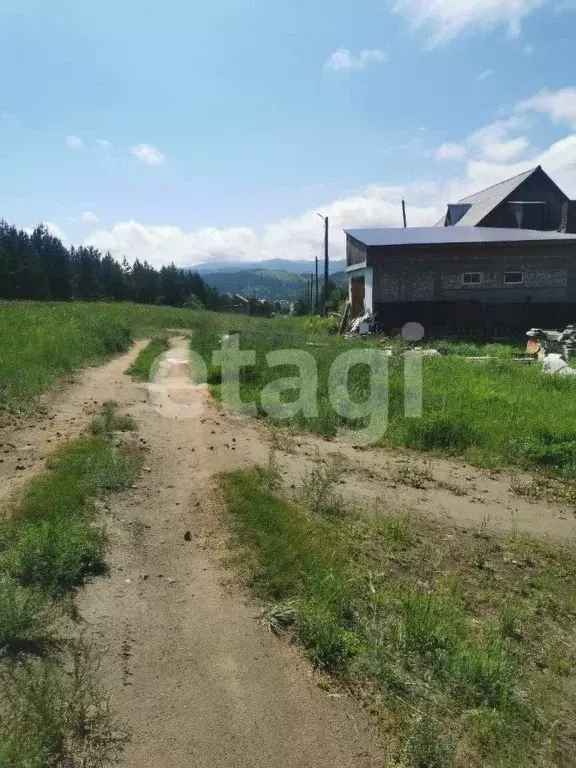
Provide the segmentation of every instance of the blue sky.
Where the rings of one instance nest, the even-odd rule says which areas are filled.
[[[0,107],[0,215],[26,228],[45,220],[70,243],[91,242],[132,259],[191,264],[208,259],[313,258],[321,247],[322,232],[316,209],[333,217],[335,255],[342,253],[341,227],[400,225],[400,198],[406,194],[411,225],[434,224],[447,201],[540,163],[576,198],[576,0],[474,0],[334,0],[330,3],[263,0],[218,0],[202,5],[178,0],[83,3],[56,0],[52,3],[4,0],[0,14],[0,62],[4,75]]]

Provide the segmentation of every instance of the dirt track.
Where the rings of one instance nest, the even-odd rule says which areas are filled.
[[[203,389],[192,385],[188,376],[187,339],[179,338],[160,370],[155,387],[134,383],[122,374],[137,349],[102,368],[85,370],[78,382],[51,399],[52,419],[0,430],[0,442],[13,444],[9,456],[17,459],[28,444],[24,471],[0,463],[0,481],[6,495],[42,469],[42,457],[60,441],[78,434],[99,402],[114,399],[137,419],[139,435],[147,444],[146,470],[137,487],[112,497],[109,502],[110,578],[97,580],[80,594],[79,605],[90,635],[104,655],[103,676],[113,707],[134,735],[121,764],[127,768],[254,766],[265,768],[382,766],[382,752],[371,736],[373,729],[361,709],[345,696],[325,691],[294,648],[268,634],[255,620],[258,610],[237,585],[221,559],[226,537],[221,518],[222,508],[212,479],[216,472],[268,461],[271,432],[261,424],[224,415]],[[407,454],[357,449],[349,444],[308,436],[291,440],[281,434],[277,459],[288,486],[296,485],[314,461],[338,454],[345,463],[342,491],[373,512],[400,511],[438,515],[449,525],[480,526],[506,532],[514,522],[518,529],[573,538],[573,511],[556,505],[530,504],[513,497],[507,475],[492,476],[455,462],[432,461],[426,467],[435,479],[419,489],[398,479],[398,469],[414,462]]]

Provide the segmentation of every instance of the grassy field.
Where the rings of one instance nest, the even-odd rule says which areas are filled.
[[[570,378],[541,376],[539,365],[519,363],[511,359],[521,351],[511,346],[493,345],[478,348],[468,344],[443,342],[443,357],[423,359],[423,410],[421,419],[405,416],[404,371],[403,355],[390,359],[387,428],[378,443],[464,457],[477,465],[493,467],[513,466],[554,471],[568,477],[576,477],[576,382]],[[260,405],[260,392],[276,378],[299,375],[296,366],[268,367],[265,357],[269,352],[293,346],[308,351],[316,360],[319,376],[318,415],[314,417],[295,416],[283,422],[297,430],[308,430],[332,437],[343,427],[359,428],[367,422],[349,420],[337,414],[329,400],[328,384],[330,368],[340,353],[377,345],[388,348],[392,343],[400,352],[404,347],[397,341],[348,340],[327,335],[325,328],[281,318],[267,322],[245,318],[219,318],[216,324],[203,324],[193,335],[192,346],[208,361],[219,347],[222,330],[241,332],[241,348],[257,350],[257,363],[242,374],[241,389],[243,399],[256,404],[261,415],[265,415]],[[352,399],[361,402],[370,395],[370,383],[366,368],[358,366],[350,370],[349,387]],[[212,364],[209,368],[209,380],[216,398],[220,396],[220,369]],[[489,362],[472,362],[463,358],[473,353],[494,357]]]
[[[0,409],[15,410],[30,404],[37,395],[54,384],[60,376],[69,374],[83,364],[99,364],[114,354],[126,349],[134,338],[154,335],[168,328],[192,328],[200,323],[199,314],[188,310],[134,305],[130,304],[0,302]]]
[[[576,693],[571,675],[576,659],[573,629],[576,616],[576,553],[573,548],[516,537],[493,540],[482,531],[448,532],[434,521],[390,515],[367,517],[346,506],[336,493],[338,470],[321,464],[307,479],[297,498],[287,499],[278,489],[282,485],[272,466],[264,470],[251,470],[222,475],[221,483],[233,531],[244,552],[240,561],[254,591],[265,604],[261,620],[274,631],[288,630],[306,649],[313,664],[335,676],[364,701],[378,720],[387,751],[384,766],[400,768],[525,768],[575,765],[576,753],[572,727],[576,713]]]
[[[155,339],[129,373],[145,379],[153,357],[164,349],[167,329],[192,329],[192,345],[209,363],[225,332],[240,332],[242,348],[257,350],[257,365],[244,371],[242,379],[242,398],[259,406],[261,389],[276,378],[298,373],[294,367],[267,367],[265,354],[284,348],[304,349],[315,357],[319,373],[318,416],[312,417],[295,416],[288,422],[293,428],[333,436],[343,427],[361,427],[362,420],[351,421],[337,414],[328,401],[328,375],[334,359],[343,352],[376,345],[401,351],[407,346],[397,340],[348,340],[329,334],[337,322],[333,319],[275,317],[270,320],[189,310],[121,304],[45,304],[40,303],[0,303],[0,409],[16,410],[30,403],[61,376],[68,374],[83,364],[100,362],[127,347],[133,338],[147,336]],[[390,360],[388,426],[379,443],[462,456],[477,464],[487,466],[513,466],[554,471],[568,477],[576,477],[576,383],[570,378],[541,377],[538,366],[521,364],[511,360],[521,349],[503,345],[479,346],[445,341],[434,345],[444,353],[441,359],[425,359],[423,369],[423,418],[407,418],[404,413],[404,371],[402,354]],[[351,396],[360,402],[368,396],[370,388],[366,370],[352,367],[349,379]],[[219,369],[210,362],[208,375],[216,397],[219,393]],[[474,355],[492,355],[493,361],[476,364],[462,358]]]
[[[124,739],[111,717],[104,697],[99,687],[96,665],[89,648],[78,642],[58,638],[58,627],[67,615],[74,616],[73,606],[69,599],[74,589],[105,569],[106,532],[98,517],[94,499],[130,484],[138,474],[141,460],[138,451],[116,448],[112,432],[134,427],[133,422],[117,413],[113,404],[107,404],[92,424],[91,433],[63,446],[48,459],[48,472],[30,482],[9,519],[0,522],[0,767],[9,768],[43,768],[54,765],[98,768],[115,756]]]

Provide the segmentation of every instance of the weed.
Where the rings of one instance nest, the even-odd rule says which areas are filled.
[[[48,628],[50,620],[49,596],[45,591],[23,587],[7,574],[0,574],[0,656],[4,650],[13,651],[35,644],[46,638]]]
[[[36,477],[27,487],[18,508],[18,519],[32,521],[41,520],[46,521],[58,518],[71,518],[83,513],[89,506],[87,490],[79,485],[76,478],[65,475],[55,474],[50,474]]]
[[[90,428],[92,435],[97,436],[106,436],[110,437],[115,431],[122,432],[135,430],[136,424],[133,418],[126,414],[122,414],[118,413],[118,404],[112,401],[108,401],[102,405],[101,414],[93,419]]]
[[[106,701],[97,687],[89,664],[90,651],[82,645],[67,644],[72,655],[63,659],[52,654],[39,658],[22,657],[15,662],[8,657],[12,652],[45,650],[44,641],[50,638],[57,597],[61,598],[103,567],[105,536],[102,527],[96,524],[96,507],[90,498],[129,483],[138,469],[138,457],[115,448],[112,438],[114,431],[126,422],[118,415],[114,404],[107,403],[96,421],[96,436],[82,438],[59,449],[48,463],[53,473],[34,479],[30,484],[12,518],[0,524],[0,650],[5,657],[0,664],[0,765],[4,768],[41,768],[59,765],[68,768],[102,768],[117,756],[125,739],[115,726]]]
[[[314,468],[306,473],[302,484],[301,497],[303,501],[315,515],[334,516],[342,516],[345,512],[345,506],[342,497],[335,491],[335,487],[341,479],[343,471],[341,463],[337,459],[325,464],[319,461]]]
[[[398,467],[392,474],[391,478],[393,482],[413,487],[417,489],[423,489],[428,488],[430,484],[434,481],[434,476],[429,467],[425,465],[421,466],[411,463],[407,463]]]
[[[374,522],[374,526],[375,532],[380,538],[384,539],[395,548],[406,548],[412,544],[413,534],[413,529],[410,521],[406,516],[396,515],[379,515]]]
[[[440,734],[438,725],[430,714],[418,711],[412,717],[408,727],[408,734],[402,750],[400,763],[395,764],[400,768],[451,768],[456,764],[457,752],[457,746],[450,742],[446,742]]]
[[[278,490],[282,487],[282,479],[276,456],[276,451],[272,446],[269,451],[267,467],[262,473],[263,478],[268,488],[273,491]]]
[[[81,646],[72,650],[72,658],[64,661],[64,665],[53,660],[31,662],[27,664],[10,665],[0,668],[1,679],[4,696],[0,698],[0,764],[5,768],[43,768],[47,766],[65,766],[69,768],[103,768],[117,758],[127,739],[126,734],[114,720],[97,682],[98,668],[91,659],[93,655],[90,649]]]
[[[260,613],[259,620],[261,625],[267,628],[271,633],[279,634],[281,630],[291,626],[295,623],[297,612],[297,603],[293,600],[288,600],[281,603],[269,604],[263,607]]]

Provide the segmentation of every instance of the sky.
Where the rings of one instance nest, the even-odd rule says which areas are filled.
[[[3,0],[0,12],[0,217],[28,229],[43,221],[69,245],[92,244],[117,256],[186,266],[214,260],[312,259],[322,251],[323,225],[316,213],[330,216],[332,257],[344,257],[344,227],[401,226],[401,198],[406,197],[409,226],[433,225],[451,201],[540,164],[569,195],[576,194],[576,0],[330,0],[217,0],[200,4],[189,0],[55,1]]]

